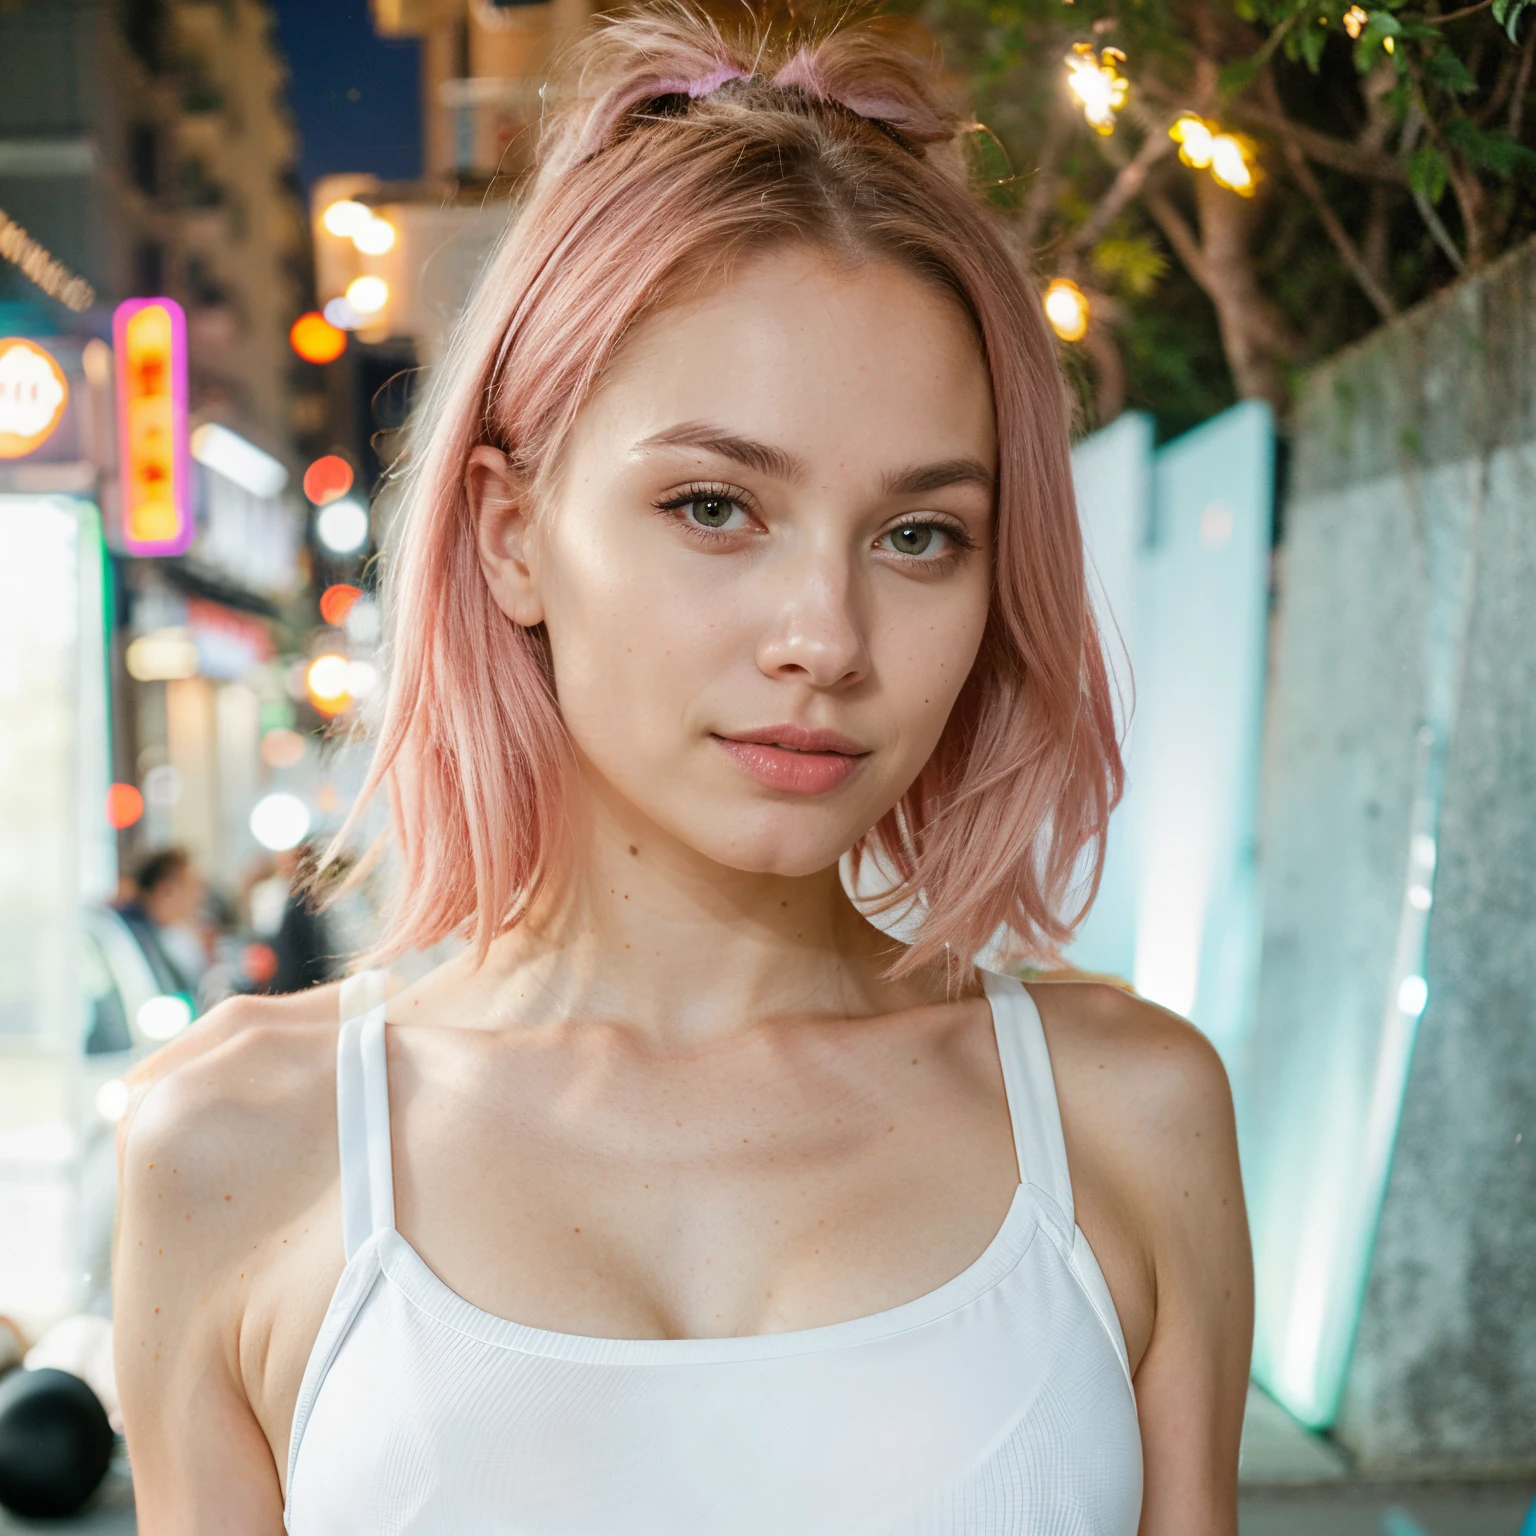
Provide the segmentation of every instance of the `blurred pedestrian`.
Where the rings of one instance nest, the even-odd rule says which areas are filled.
[[[172,845],[151,853],[137,868],[132,896],[117,903],[115,910],[135,935],[155,977],[156,983],[163,992],[193,995],[207,961],[199,926],[207,888],[187,849]]]
[[[275,971],[261,990],[277,994],[297,992],[333,979],[339,969],[326,913],[318,909],[316,897],[302,875],[313,863],[313,851],[307,844],[275,855],[276,874],[268,884],[283,880],[285,891],[281,912],[271,944],[276,960]]]

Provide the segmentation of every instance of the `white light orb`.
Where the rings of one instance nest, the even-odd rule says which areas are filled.
[[[369,510],[354,497],[343,497],[329,503],[318,512],[316,520],[316,533],[322,545],[335,555],[354,555],[366,546],[369,536]]]
[[[113,1079],[101,1085],[95,1096],[95,1108],[102,1118],[110,1123],[115,1123],[121,1119],[127,1108],[129,1097],[128,1087],[122,1079]]]
[[[136,1014],[136,1023],[140,1032],[150,1039],[158,1041],[170,1040],[184,1030],[192,1021],[192,1009],[186,999],[174,994],[161,994],[149,999],[141,1005]]]
[[[1404,977],[1398,989],[1397,1001],[1399,1009],[1407,1016],[1416,1017],[1422,1014],[1427,1004],[1428,990],[1425,978],[1415,974]]]
[[[273,852],[289,850],[299,845],[307,835],[311,826],[311,815],[303,801],[293,794],[279,791],[266,795],[253,807],[249,820],[251,834],[261,846]]]
[[[383,278],[370,274],[355,278],[349,285],[345,294],[346,300],[361,317],[370,317],[383,310],[389,300],[389,287]]]
[[[352,306],[345,297],[336,297],[328,301],[323,307],[323,315],[327,322],[341,330],[357,330],[363,323],[363,319]]]
[[[341,238],[354,238],[358,232],[367,227],[374,217],[372,210],[365,205],[352,199],[343,199],[328,205],[322,216],[322,223],[327,232]]]
[[[395,227],[386,219],[375,216],[353,234],[352,241],[357,250],[365,255],[377,256],[385,254],[394,247],[397,237]]]
[[[347,664],[345,680],[346,692],[355,698],[362,699],[368,697],[377,688],[379,681],[379,670],[372,664],[366,661],[354,660]]]

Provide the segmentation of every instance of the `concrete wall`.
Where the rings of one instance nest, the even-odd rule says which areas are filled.
[[[1314,372],[1299,397],[1261,810],[1264,922],[1260,1003],[1246,1079],[1245,1148],[1270,1224],[1259,1232],[1261,1375],[1304,1396],[1367,1470],[1427,1474],[1536,1468],[1536,246],[1529,246]],[[1413,1008],[1420,974],[1428,986],[1422,1017]]]

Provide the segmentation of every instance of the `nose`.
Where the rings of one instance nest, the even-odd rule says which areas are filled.
[[[757,647],[757,665],[765,675],[776,680],[801,681],[819,689],[846,688],[863,680],[871,670],[867,640],[853,577],[846,558],[829,550],[806,552],[804,559],[787,561],[775,574],[776,584],[770,616]]]

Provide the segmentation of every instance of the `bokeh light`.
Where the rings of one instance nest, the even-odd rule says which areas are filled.
[[[397,233],[395,227],[385,218],[374,216],[351,236],[357,250],[363,254],[376,256],[384,254],[391,250],[396,243]]]
[[[353,238],[356,233],[368,225],[374,216],[371,209],[361,203],[351,199],[342,199],[329,205],[324,211],[321,222],[327,232],[341,238]]]
[[[369,317],[383,310],[389,300],[390,290],[384,279],[372,274],[366,274],[353,280],[348,286],[345,296],[347,301],[360,316]]]
[[[347,658],[334,654],[325,654],[316,658],[309,666],[306,679],[310,701],[322,714],[331,715],[339,714],[351,701],[348,677],[349,664]]]
[[[316,531],[321,544],[333,554],[346,556],[355,555],[367,545],[369,534],[369,518],[367,509],[356,499],[347,497],[332,501],[322,508],[316,520]]]
[[[347,337],[345,330],[333,325],[319,312],[311,311],[300,316],[292,325],[289,332],[290,343],[295,353],[304,360],[316,364],[324,364],[336,360],[346,351]]]
[[[286,768],[295,766],[303,760],[307,749],[305,738],[298,732],[285,727],[276,727],[263,734],[260,749],[262,761],[272,768]]]
[[[182,996],[172,993],[151,997],[140,1006],[135,1017],[138,1030],[151,1040],[162,1041],[169,1040],[184,1030],[192,1021],[193,1011],[189,1002]]]
[[[297,847],[308,834],[311,824],[310,812],[301,799],[290,793],[279,791],[267,795],[257,802],[250,815],[249,824],[253,837],[263,847],[272,852],[284,851]]]
[[[1043,300],[1043,306],[1048,320],[1058,336],[1069,342],[1079,341],[1087,333],[1090,316],[1090,308],[1088,300],[1076,283],[1066,278],[1056,278],[1048,285]]]
[[[139,789],[131,784],[118,782],[110,785],[106,797],[106,819],[112,828],[120,831],[131,827],[139,821],[144,811],[144,798]]]
[[[358,587],[343,582],[327,587],[319,599],[320,614],[326,624],[338,627],[342,626],[354,605],[362,594]]]
[[[315,459],[306,470],[302,479],[305,496],[316,506],[323,506],[337,499],[351,489],[354,479],[352,468],[344,458],[334,454],[328,454]]]

